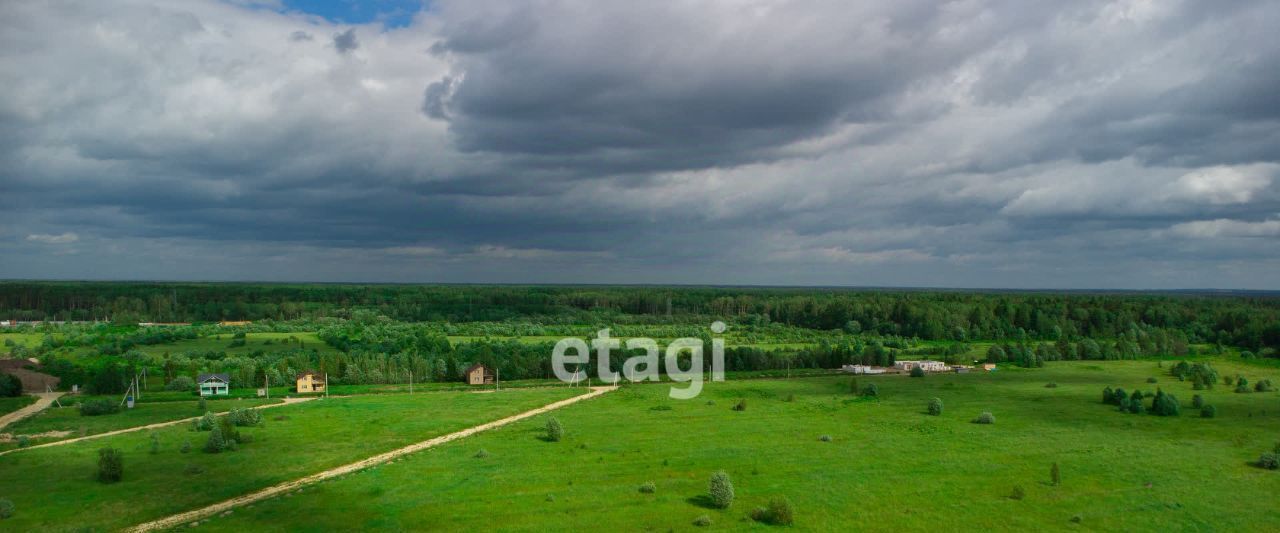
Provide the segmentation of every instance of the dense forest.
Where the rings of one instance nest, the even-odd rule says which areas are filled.
[[[23,321],[8,332],[39,336],[40,343],[26,347],[8,338],[4,349],[19,357],[39,357],[46,371],[100,393],[120,392],[129,377],[144,367],[169,379],[204,372],[228,372],[235,387],[267,382],[286,386],[298,370],[321,370],[339,384],[402,383],[412,374],[419,380],[458,381],[465,366],[479,362],[498,370],[505,379],[551,378],[552,339],[566,336],[591,337],[597,329],[610,328],[614,337],[701,338],[710,352],[710,322],[727,321],[734,343],[725,350],[725,370],[833,369],[845,364],[891,365],[894,359],[930,357],[961,364],[975,359],[1030,367],[1057,360],[1106,360],[1215,354],[1231,348],[1245,357],[1280,357],[1280,296],[1268,294],[982,292],[774,288],[689,287],[317,285],[176,283],[0,282],[0,320]],[[246,333],[284,334],[271,344],[246,344]],[[138,322],[192,322],[189,326],[139,327]],[[253,323],[221,327],[219,320],[249,320]],[[297,331],[315,334],[309,343],[291,335]],[[616,372],[628,354],[611,361]],[[202,348],[178,348],[198,339]]]
[[[40,282],[0,282],[0,319],[82,321],[105,320],[125,324],[140,322],[193,322],[227,320],[302,320],[326,317],[348,318],[363,310],[404,322],[522,321],[537,324],[671,324],[718,319],[745,324],[777,323],[803,328],[910,337],[933,340],[1002,339],[1025,336],[1045,340],[1080,337],[1113,338],[1136,328],[1146,327],[1180,331],[1190,341],[1238,346],[1254,350],[1280,347],[1280,296],[1269,293],[1232,295],[1194,294],[912,291],[787,288],[370,285],[301,284]]]

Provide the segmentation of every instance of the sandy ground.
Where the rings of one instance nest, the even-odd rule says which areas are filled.
[[[310,484],[351,473],[429,448],[535,416],[584,400],[604,394],[617,388],[613,387],[593,387],[591,392],[498,420],[434,438],[370,457],[360,461],[317,473],[306,477],[280,484],[202,508],[178,514],[136,526],[128,531],[141,532],[169,529],[228,511],[235,507],[252,503],[284,494]]]

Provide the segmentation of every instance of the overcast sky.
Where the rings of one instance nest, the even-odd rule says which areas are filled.
[[[0,3],[0,278],[589,283],[658,283],[1059,288],[1280,288],[1280,2],[1260,1],[773,1],[677,2],[517,0],[306,2],[85,0]]]

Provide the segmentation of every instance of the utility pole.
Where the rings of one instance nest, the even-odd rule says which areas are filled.
[[[324,373],[325,379],[325,383],[324,396],[326,399],[329,395],[329,379],[326,371],[325,375]]]
[[[413,373],[411,369],[409,372],[409,393],[412,394],[413,392]]]
[[[267,376],[264,371],[264,385],[265,395],[267,399],[270,399],[269,382],[268,376]]]

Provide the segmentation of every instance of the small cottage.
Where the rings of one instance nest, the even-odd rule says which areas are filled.
[[[320,393],[325,392],[327,384],[324,375],[313,371],[298,373],[296,381],[296,391],[299,393]]]
[[[208,396],[229,395],[229,374],[223,373],[212,373],[208,374],[198,374],[197,381],[200,396]]]
[[[467,368],[464,372],[464,376],[467,384],[474,385],[478,385],[493,384],[496,380],[493,372],[485,366],[477,363]]]

